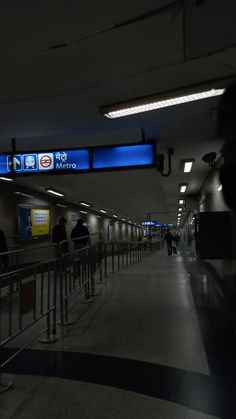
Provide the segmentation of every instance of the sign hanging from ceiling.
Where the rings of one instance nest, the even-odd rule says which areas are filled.
[[[146,143],[144,144],[137,144],[117,146],[101,147],[94,147],[86,149],[76,149],[52,151],[12,154],[8,153],[4,154],[0,154],[0,175],[22,175],[38,173],[47,173],[60,174],[84,171],[89,171],[112,170],[124,168],[141,167],[150,167],[155,165],[155,145],[152,143]]]

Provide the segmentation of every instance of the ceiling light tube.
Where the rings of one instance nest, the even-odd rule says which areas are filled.
[[[114,214],[113,215],[114,218],[118,218],[118,215]]]
[[[187,189],[187,186],[189,185],[185,184],[181,184],[179,185],[180,191],[180,193],[185,193]]]
[[[100,212],[106,214],[107,212],[108,211],[104,209],[100,209]]]
[[[14,179],[5,177],[0,177],[0,180],[6,181],[10,181],[10,182],[14,181]]]
[[[184,164],[184,173],[190,173],[192,169],[193,161],[191,160],[192,161],[188,160],[190,161],[185,161]]]
[[[184,205],[184,200],[183,199],[179,199],[179,205]]]
[[[179,212],[178,217],[181,217],[181,213],[180,214]]]
[[[83,214],[88,214],[88,212],[86,211],[80,210],[82,211],[78,211]]]
[[[67,208],[67,206],[63,204],[58,204],[60,203],[56,204],[58,207]]]
[[[179,212],[183,211],[183,208],[180,207],[178,210]]]
[[[164,108],[178,105],[195,101],[209,98],[221,95],[224,93],[224,89],[220,88],[210,89],[202,88],[202,91],[198,91],[192,87],[191,89],[185,89],[186,94],[174,94],[170,92],[163,94],[165,95],[152,96],[148,98],[144,98],[131,101],[122,104],[112,105],[104,107],[101,107],[101,113],[106,117],[111,119],[116,118],[123,117],[127,116]]]
[[[16,191],[15,194],[20,195],[25,197],[34,198],[34,196],[28,194],[22,193],[18,191]]]
[[[45,188],[46,191],[51,194],[62,197],[62,196],[66,195],[62,193],[51,188]]]
[[[122,221],[126,221],[126,219],[124,218],[122,218]]]
[[[85,202],[80,202],[79,204],[86,207],[91,207],[91,204],[89,204]]]
[[[217,191],[221,191],[222,189],[222,185],[220,185],[217,190]]]

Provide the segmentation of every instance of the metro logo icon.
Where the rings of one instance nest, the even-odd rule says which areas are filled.
[[[54,169],[54,157],[53,153],[49,153],[45,152],[45,153],[38,154],[38,164],[39,170],[50,170]]]

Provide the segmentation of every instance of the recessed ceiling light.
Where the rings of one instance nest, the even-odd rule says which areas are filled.
[[[45,188],[45,190],[49,193],[57,196],[61,196],[61,197],[65,195],[65,194],[62,193],[51,188]]]
[[[187,189],[187,186],[189,185],[185,184],[181,184],[179,185],[180,189],[180,193],[185,193]]]
[[[5,177],[0,177],[0,180],[6,181],[10,181],[10,182],[14,181],[14,179]]]
[[[86,207],[91,207],[91,204],[84,202],[80,202],[79,204]]]
[[[193,90],[193,86],[188,94],[179,94],[178,96],[170,93],[166,93],[165,96],[154,96],[147,98],[143,99],[139,99],[121,104],[107,106],[101,108],[101,113],[106,117],[112,119],[140,113],[177,105],[195,101],[221,95],[224,91],[224,89],[207,89],[202,88],[202,91]]]
[[[88,214],[88,212],[86,211],[80,210],[79,212],[83,214]]]
[[[56,204],[58,207],[67,208],[67,206],[63,204],[58,204],[60,203]]]
[[[178,210],[180,212],[184,210],[180,207]]]
[[[34,198],[34,196],[28,194],[22,193],[18,191],[14,192],[15,194],[20,195],[25,197]]]
[[[188,173],[191,172],[192,169],[193,161],[188,160],[190,161],[185,161],[184,164],[184,173]]]
[[[98,217],[96,218],[101,219],[101,216],[99,215],[96,216]]]
[[[126,219],[124,218],[122,218],[122,221],[126,221]]]
[[[114,218],[118,218],[118,215],[114,214],[113,215]]]
[[[220,185],[217,190],[220,191],[222,190],[222,185]]]
[[[100,209],[101,214],[102,213],[105,213],[106,215],[107,211],[108,210],[103,209]]]
[[[178,217],[181,217],[181,213],[180,214],[179,212]]]
[[[184,200],[183,199],[179,199],[179,205],[183,205],[184,204]]]

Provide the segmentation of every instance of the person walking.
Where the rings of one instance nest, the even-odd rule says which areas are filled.
[[[58,224],[57,224],[53,227],[52,234],[52,242],[57,245],[56,246],[56,257],[60,257],[63,254],[68,252],[67,234],[65,224],[66,226],[67,220],[63,217],[62,216],[59,220]]]
[[[167,231],[165,235],[165,238],[167,246],[168,256],[172,255],[172,245],[173,237],[169,229],[167,229]]]
[[[87,227],[83,224],[83,220],[81,219],[80,218],[77,222],[76,226],[73,229],[71,233],[71,240],[72,238],[74,242],[74,246],[75,250],[85,247],[90,244],[90,233]]]

